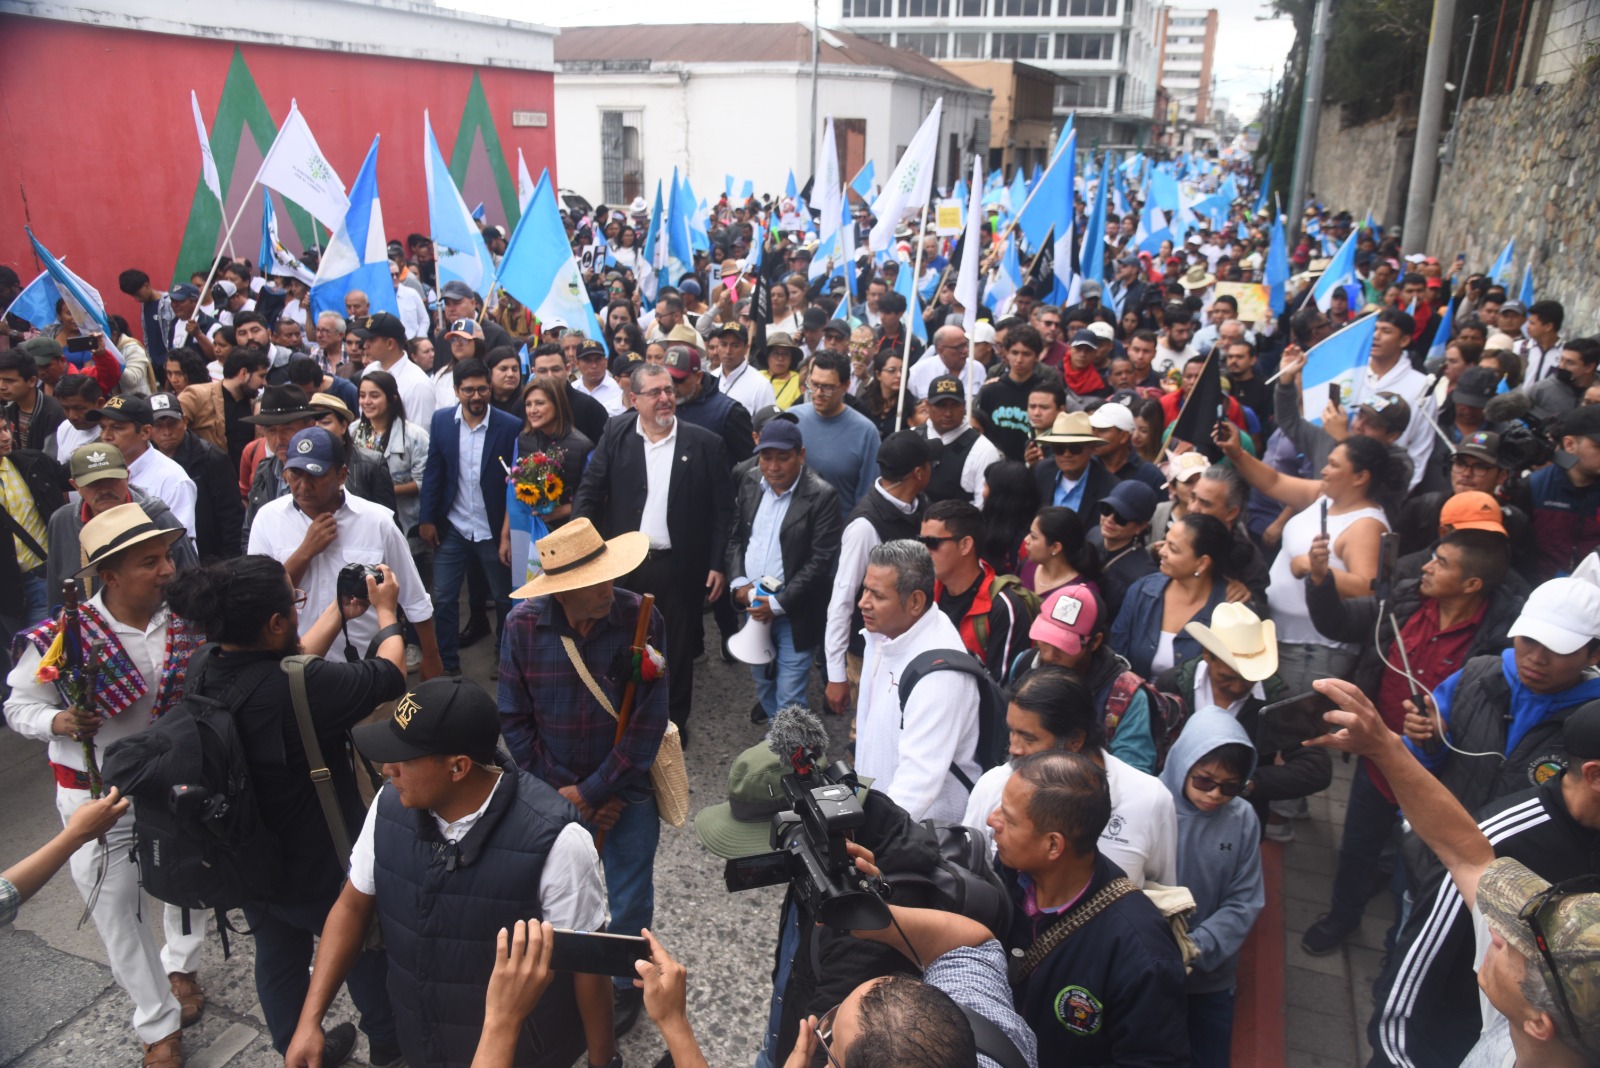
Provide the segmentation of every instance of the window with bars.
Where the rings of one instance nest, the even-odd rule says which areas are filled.
[[[642,111],[609,110],[601,112],[602,176],[605,198],[610,203],[626,203],[643,194],[643,171],[641,145]]]

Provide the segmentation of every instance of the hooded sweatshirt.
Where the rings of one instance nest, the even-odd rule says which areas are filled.
[[[1191,891],[1197,906],[1189,924],[1190,935],[1201,951],[1185,984],[1190,994],[1232,991],[1239,952],[1264,904],[1264,883],[1259,850],[1259,820],[1247,799],[1236,797],[1212,812],[1202,812],[1184,794],[1190,772],[1207,754],[1226,744],[1242,744],[1255,753],[1248,734],[1233,717],[1214,706],[1195,712],[1172,747],[1160,777],[1174,797],[1178,828],[1177,866],[1179,883]]]

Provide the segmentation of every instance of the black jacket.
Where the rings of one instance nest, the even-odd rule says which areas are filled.
[[[52,396],[45,394],[39,386],[35,385],[36,406],[26,437],[20,434],[20,411],[14,401],[0,405],[0,415],[12,428],[14,447],[40,451],[44,451],[46,441],[54,434],[60,423],[66,419],[59,402]]]
[[[776,599],[791,622],[793,644],[798,651],[813,648],[823,639],[827,607],[840,548],[842,527],[835,489],[808,467],[803,466],[778,535],[785,582]],[[747,472],[737,485],[736,516],[728,546],[725,572],[729,579],[745,574],[744,559],[756,513],[764,497],[762,478],[758,469]],[[761,575],[746,575],[752,581],[760,580]]]
[[[603,433],[606,425],[611,416],[603,404],[577,389],[568,381],[566,385],[566,395],[572,414],[573,426],[591,442],[598,441]],[[523,421],[519,413],[519,422]]]
[[[224,452],[189,430],[171,457],[186,471],[196,484],[198,496],[195,512],[195,543],[200,560],[205,561],[239,556],[244,510],[239,496],[236,469]]]
[[[731,463],[722,441],[709,431],[679,419],[672,477],[668,497],[668,527],[675,559],[699,573],[726,567],[727,544],[734,517],[733,490],[730,475]],[[625,413],[611,421],[592,453],[574,503],[573,517],[589,518],[605,539],[640,529],[647,490],[647,479],[642,436],[637,429],[637,413]]]
[[[64,468],[49,456],[37,450],[22,448],[12,450],[9,458],[27,485],[41,524],[47,524],[51,516],[66,500],[67,474]],[[5,521],[0,521],[0,617],[19,620],[25,608],[22,596],[22,572],[16,555],[16,545],[8,515]],[[47,604],[58,603],[59,591],[47,594]],[[35,620],[22,620],[19,626],[39,622]],[[0,497],[0,512],[4,511],[4,499]],[[48,550],[48,546],[41,544],[40,548]]]
[[[720,437],[731,460],[738,463],[753,455],[754,445],[752,416],[742,404],[717,390],[714,380],[707,378],[701,392],[694,400],[679,405],[677,415],[683,421],[702,428]]]
[[[1119,479],[1109,471],[1097,460],[1091,459],[1083,477],[1085,482],[1079,506],[1076,510],[1086,529],[1096,526],[1099,520],[1099,503],[1119,484]],[[1048,456],[1034,465],[1033,472],[1039,492],[1041,507],[1053,505],[1057,478],[1060,473],[1052,457]]]

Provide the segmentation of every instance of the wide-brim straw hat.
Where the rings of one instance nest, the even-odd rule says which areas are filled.
[[[84,578],[92,576],[106,560],[129,548],[154,539],[161,539],[169,545],[186,534],[185,528],[180,527],[169,529],[157,526],[138,503],[129,503],[115,507],[88,521],[82,528],[80,539],[84,565],[73,577]]]
[[[641,531],[628,532],[605,541],[586,517],[571,521],[537,541],[536,547],[542,572],[510,595],[519,599],[575,590],[620,578],[635,570],[645,559],[649,551],[649,536]]]
[[[1089,414],[1085,412],[1062,412],[1056,417],[1049,431],[1037,435],[1036,440],[1042,443],[1058,444],[1071,444],[1075,443],[1098,444],[1101,440],[1093,431]]]
[[[1210,627],[1197,621],[1187,624],[1185,630],[1208,651],[1216,656],[1248,682],[1261,682],[1276,673],[1278,666],[1278,649],[1275,624],[1272,620],[1263,621],[1246,605],[1224,602],[1214,610]]]

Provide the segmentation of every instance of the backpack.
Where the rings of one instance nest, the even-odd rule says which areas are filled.
[[[924,888],[938,901],[938,909],[963,915],[984,924],[997,939],[1005,940],[1010,929],[1013,913],[1013,903],[990,858],[989,842],[980,832],[957,822],[928,819],[919,823],[935,840],[940,855],[935,867],[927,872],[897,872],[888,879],[892,887],[909,884]]]
[[[157,899],[190,910],[216,910],[221,931],[227,927],[226,910],[270,898],[282,879],[281,851],[277,839],[263,823],[234,714],[242,703],[279,665],[275,659],[241,673],[221,699],[198,694],[198,676],[215,645],[207,642],[193,654],[185,695],[161,718],[144,731],[111,745],[106,752],[101,778],[134,800],[134,858],[143,888]]]
[[[978,737],[974,757],[981,770],[988,770],[1005,762],[1009,755],[1009,735],[1005,719],[1008,704],[1002,691],[979,660],[964,650],[947,649],[926,651],[914,657],[901,676],[898,688],[903,727],[905,705],[920,679],[929,674],[942,671],[952,671],[971,676],[977,683],[979,692]],[[975,784],[953,761],[948,770],[970,792]]]
[[[992,601],[998,601],[1004,591],[1008,589],[1019,597],[1027,611],[1027,622],[1031,622],[1038,614],[1042,603],[1039,595],[1028,587],[1016,576],[1008,574],[997,574],[991,583],[990,592]],[[987,648],[990,633],[988,616],[986,612],[972,618],[974,634],[980,648]]]
[[[1146,693],[1150,727],[1156,750],[1156,763],[1155,772],[1159,773],[1174,742],[1180,734],[1190,714],[1187,704],[1181,696],[1159,691],[1147,681],[1131,671],[1124,671],[1113,681],[1105,703],[1105,740],[1108,747],[1116,732],[1118,724],[1137,693]]]

